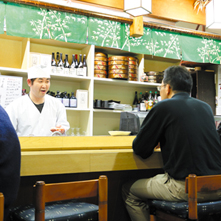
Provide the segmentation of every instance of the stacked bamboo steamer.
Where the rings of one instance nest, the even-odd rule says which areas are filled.
[[[129,67],[128,72],[129,70],[129,80],[132,81],[137,81],[138,77],[138,59],[134,57],[128,57]]]
[[[108,58],[108,78],[119,79],[128,79],[128,66],[129,62],[128,61],[128,57],[126,56],[112,56]]]
[[[107,55],[105,53],[99,52],[95,52],[94,65],[94,77],[105,78],[107,77]]]
[[[152,83],[161,83],[163,78],[163,74],[162,72],[148,71],[150,72],[146,72],[147,78],[148,78],[147,82]]]

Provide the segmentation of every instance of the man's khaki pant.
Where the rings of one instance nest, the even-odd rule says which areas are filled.
[[[164,174],[160,174],[148,179],[141,179],[134,182],[130,182],[123,185],[122,192],[124,201],[128,212],[132,221],[149,221],[150,219],[149,208],[147,202],[148,199],[156,199],[170,201],[188,201],[188,194],[185,193],[185,181],[176,180],[171,177],[166,173]],[[221,199],[221,192],[217,193],[211,194],[198,194],[198,202]]]

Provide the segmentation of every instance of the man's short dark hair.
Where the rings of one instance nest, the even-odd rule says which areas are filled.
[[[37,78],[32,78],[34,79],[30,79],[31,81],[32,86],[33,84],[36,79]]]
[[[193,84],[192,79],[192,77],[190,73],[185,67],[179,66],[171,66],[164,71],[163,83],[164,85],[168,84],[170,85],[172,90],[174,91],[181,92],[186,92],[190,93],[192,89]]]

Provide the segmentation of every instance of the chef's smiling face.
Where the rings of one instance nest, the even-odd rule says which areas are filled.
[[[33,82],[29,81],[28,84],[30,87],[30,91],[32,95],[36,98],[43,98],[49,89],[50,87],[50,79],[48,78],[36,78]]]

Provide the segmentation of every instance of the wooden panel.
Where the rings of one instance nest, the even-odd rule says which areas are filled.
[[[84,151],[80,152],[80,151],[40,151],[38,152],[33,151],[29,152],[22,152],[21,155],[22,155],[21,160],[21,176],[37,175],[56,174],[76,173],[79,172],[89,172],[90,170],[90,154]]]
[[[160,152],[156,152],[149,158],[144,160],[137,156],[133,153],[132,149],[123,150],[117,149],[119,150],[92,150],[70,151],[32,151],[22,152],[21,165],[21,176],[43,175],[54,174],[82,173],[88,172],[111,171],[131,170],[146,169],[155,169],[162,168],[163,164]]]
[[[99,0],[79,0],[81,1],[89,3],[97,4],[109,7],[111,7],[119,9],[123,9],[124,7],[124,0],[114,0],[116,1],[110,0],[101,0],[103,1]]]
[[[126,170],[143,169],[162,168],[163,166],[162,161],[161,154],[157,153],[152,155],[152,156],[145,160],[137,156],[133,153],[133,150],[124,150],[118,151],[120,150],[116,151],[100,151],[91,155],[91,171],[95,172],[98,171],[102,170],[107,171]]]
[[[178,21],[182,21],[199,24],[204,25],[206,24],[205,17],[205,10],[203,11],[200,10],[197,15],[197,10],[194,10],[194,7],[193,7],[195,0],[152,0],[152,14],[153,16],[162,17],[168,19],[176,20]]]
[[[193,7],[195,0],[152,0],[152,13],[149,17],[155,17],[167,19],[172,20],[181,21],[199,24],[204,25],[206,24],[205,17],[205,10],[201,11],[201,9],[197,14],[197,10],[194,10],[194,7]],[[109,7],[117,8],[123,10],[124,6],[124,0],[119,0],[115,1],[109,0],[80,0],[80,1],[97,4]]]

